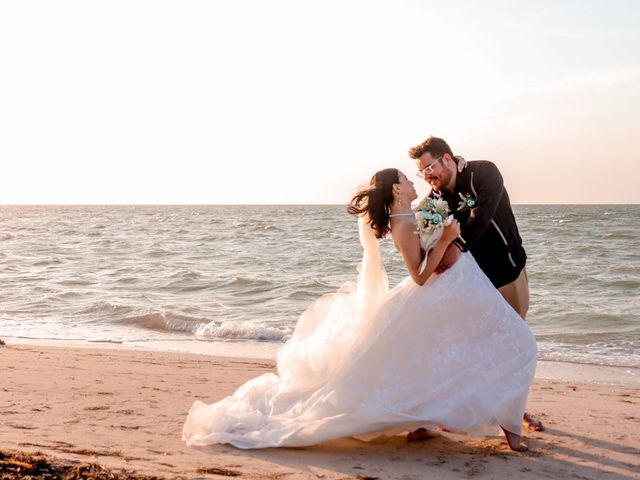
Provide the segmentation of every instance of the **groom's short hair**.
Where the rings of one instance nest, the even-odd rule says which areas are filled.
[[[419,145],[414,147],[409,150],[409,156],[413,159],[418,159],[425,153],[430,153],[432,157],[437,158],[441,157],[447,153],[453,158],[453,153],[451,149],[444,139],[431,136]]]

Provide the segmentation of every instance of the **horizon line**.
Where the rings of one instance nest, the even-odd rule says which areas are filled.
[[[252,207],[261,206],[345,206],[349,203],[234,203],[136,203],[55,203],[47,203],[17,204],[0,204],[0,208],[5,207],[134,207],[171,206],[175,207],[188,206],[198,206],[202,207],[213,206],[231,206],[235,207],[240,206]],[[513,206],[584,206],[608,206],[640,205],[640,203],[633,203],[628,203],[512,203]]]

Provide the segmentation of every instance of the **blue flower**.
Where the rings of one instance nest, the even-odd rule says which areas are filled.
[[[468,193],[465,195],[459,192],[458,194],[461,199],[461,200],[458,205],[457,211],[465,211],[475,207],[476,203],[476,200]]]

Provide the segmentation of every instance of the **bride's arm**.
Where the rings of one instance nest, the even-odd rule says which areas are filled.
[[[426,266],[420,274],[419,269],[423,259],[423,253],[420,246],[420,242],[414,225],[404,222],[394,227],[392,234],[396,244],[403,258],[408,271],[414,282],[419,285],[423,285],[435,270],[442,259],[446,249],[453,239],[457,238],[460,231],[458,223],[454,221],[451,225],[445,228],[441,237],[436,244],[429,252]]]

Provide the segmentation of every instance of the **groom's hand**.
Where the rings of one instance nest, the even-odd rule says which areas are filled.
[[[451,242],[447,248],[440,263],[435,269],[435,273],[440,274],[448,269],[457,261],[460,256],[461,252],[459,248]]]

